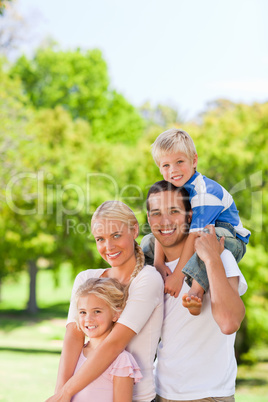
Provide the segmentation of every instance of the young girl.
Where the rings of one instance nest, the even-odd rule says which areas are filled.
[[[153,266],[144,266],[144,254],[136,241],[139,231],[138,222],[132,210],[124,203],[117,201],[107,201],[98,208],[92,217],[91,228],[96,241],[98,251],[104,260],[108,262],[111,268],[105,269],[89,269],[80,273],[75,279],[60,363],[56,388],[56,394],[47,400],[47,402],[69,402],[71,397],[88,385],[103,373],[125,348],[133,355],[139,366],[143,377],[141,381],[135,385],[133,392],[133,401],[151,402],[156,396],[153,372],[153,366],[156,349],[159,341],[163,317],[163,306],[164,284],[161,276]],[[79,286],[91,277],[98,278],[116,278],[121,284],[129,285],[127,303],[121,315],[111,331],[103,341],[90,355],[87,360],[77,372],[73,375],[75,367],[84,343],[84,337],[75,324],[75,315],[76,309],[74,295]]]
[[[81,353],[76,367],[75,372],[79,369],[90,356],[95,349],[99,346],[111,331],[113,327],[124,307],[127,293],[126,288],[115,279],[107,278],[100,279],[96,278],[91,278],[78,288],[76,293],[77,311],[78,316],[77,320],[78,326],[90,340],[85,344]],[[138,366],[133,356],[124,350],[101,376],[78,393],[72,398],[72,402],[132,402],[133,384],[140,381],[142,377]]]

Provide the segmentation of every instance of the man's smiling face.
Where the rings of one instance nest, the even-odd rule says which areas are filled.
[[[149,198],[149,202],[148,221],[150,225],[152,233],[162,246],[164,249],[176,246],[180,244],[183,245],[188,233],[188,222],[190,218],[186,213],[186,212],[181,193],[169,191],[163,191],[155,194],[151,194]]]

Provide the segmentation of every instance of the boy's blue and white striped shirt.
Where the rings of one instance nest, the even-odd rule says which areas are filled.
[[[211,224],[215,225],[216,221],[226,222],[231,224],[236,231],[238,237],[246,243],[248,242],[251,232],[244,228],[240,219],[238,211],[231,195],[221,185],[197,172],[196,172],[184,186],[189,194],[191,206],[193,211],[192,221],[190,229],[190,233],[196,231],[203,229],[206,225]]]

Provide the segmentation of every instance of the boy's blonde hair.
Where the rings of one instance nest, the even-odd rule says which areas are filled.
[[[90,278],[78,288],[75,295],[76,304],[78,307],[78,302],[80,297],[84,297],[90,295],[94,295],[99,298],[103,300],[111,308],[114,313],[121,313],[125,306],[128,295],[127,286],[120,283],[117,279],[111,278]],[[78,320],[78,310],[76,320],[79,328]]]
[[[172,128],[160,134],[152,145],[152,155],[157,166],[159,167],[160,163],[160,158],[165,155],[180,152],[184,153],[192,161],[197,152],[193,141],[189,134],[184,130]]]
[[[91,228],[92,228],[96,220],[101,219],[114,220],[118,220],[122,222],[128,226],[130,230],[134,229],[135,224],[138,228],[139,226],[137,219],[133,211],[127,205],[120,201],[106,201],[100,205],[94,213],[92,217],[91,224]],[[131,275],[131,280],[135,278],[144,266],[145,260],[144,254],[141,248],[134,239],[134,246],[136,261],[136,265]]]

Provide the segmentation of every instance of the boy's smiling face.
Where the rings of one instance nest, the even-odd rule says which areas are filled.
[[[177,187],[181,187],[192,177],[195,172],[196,167],[198,158],[196,153],[192,161],[186,154],[180,152],[169,154],[160,157],[160,163],[159,165],[161,174],[162,174],[164,179]]]

